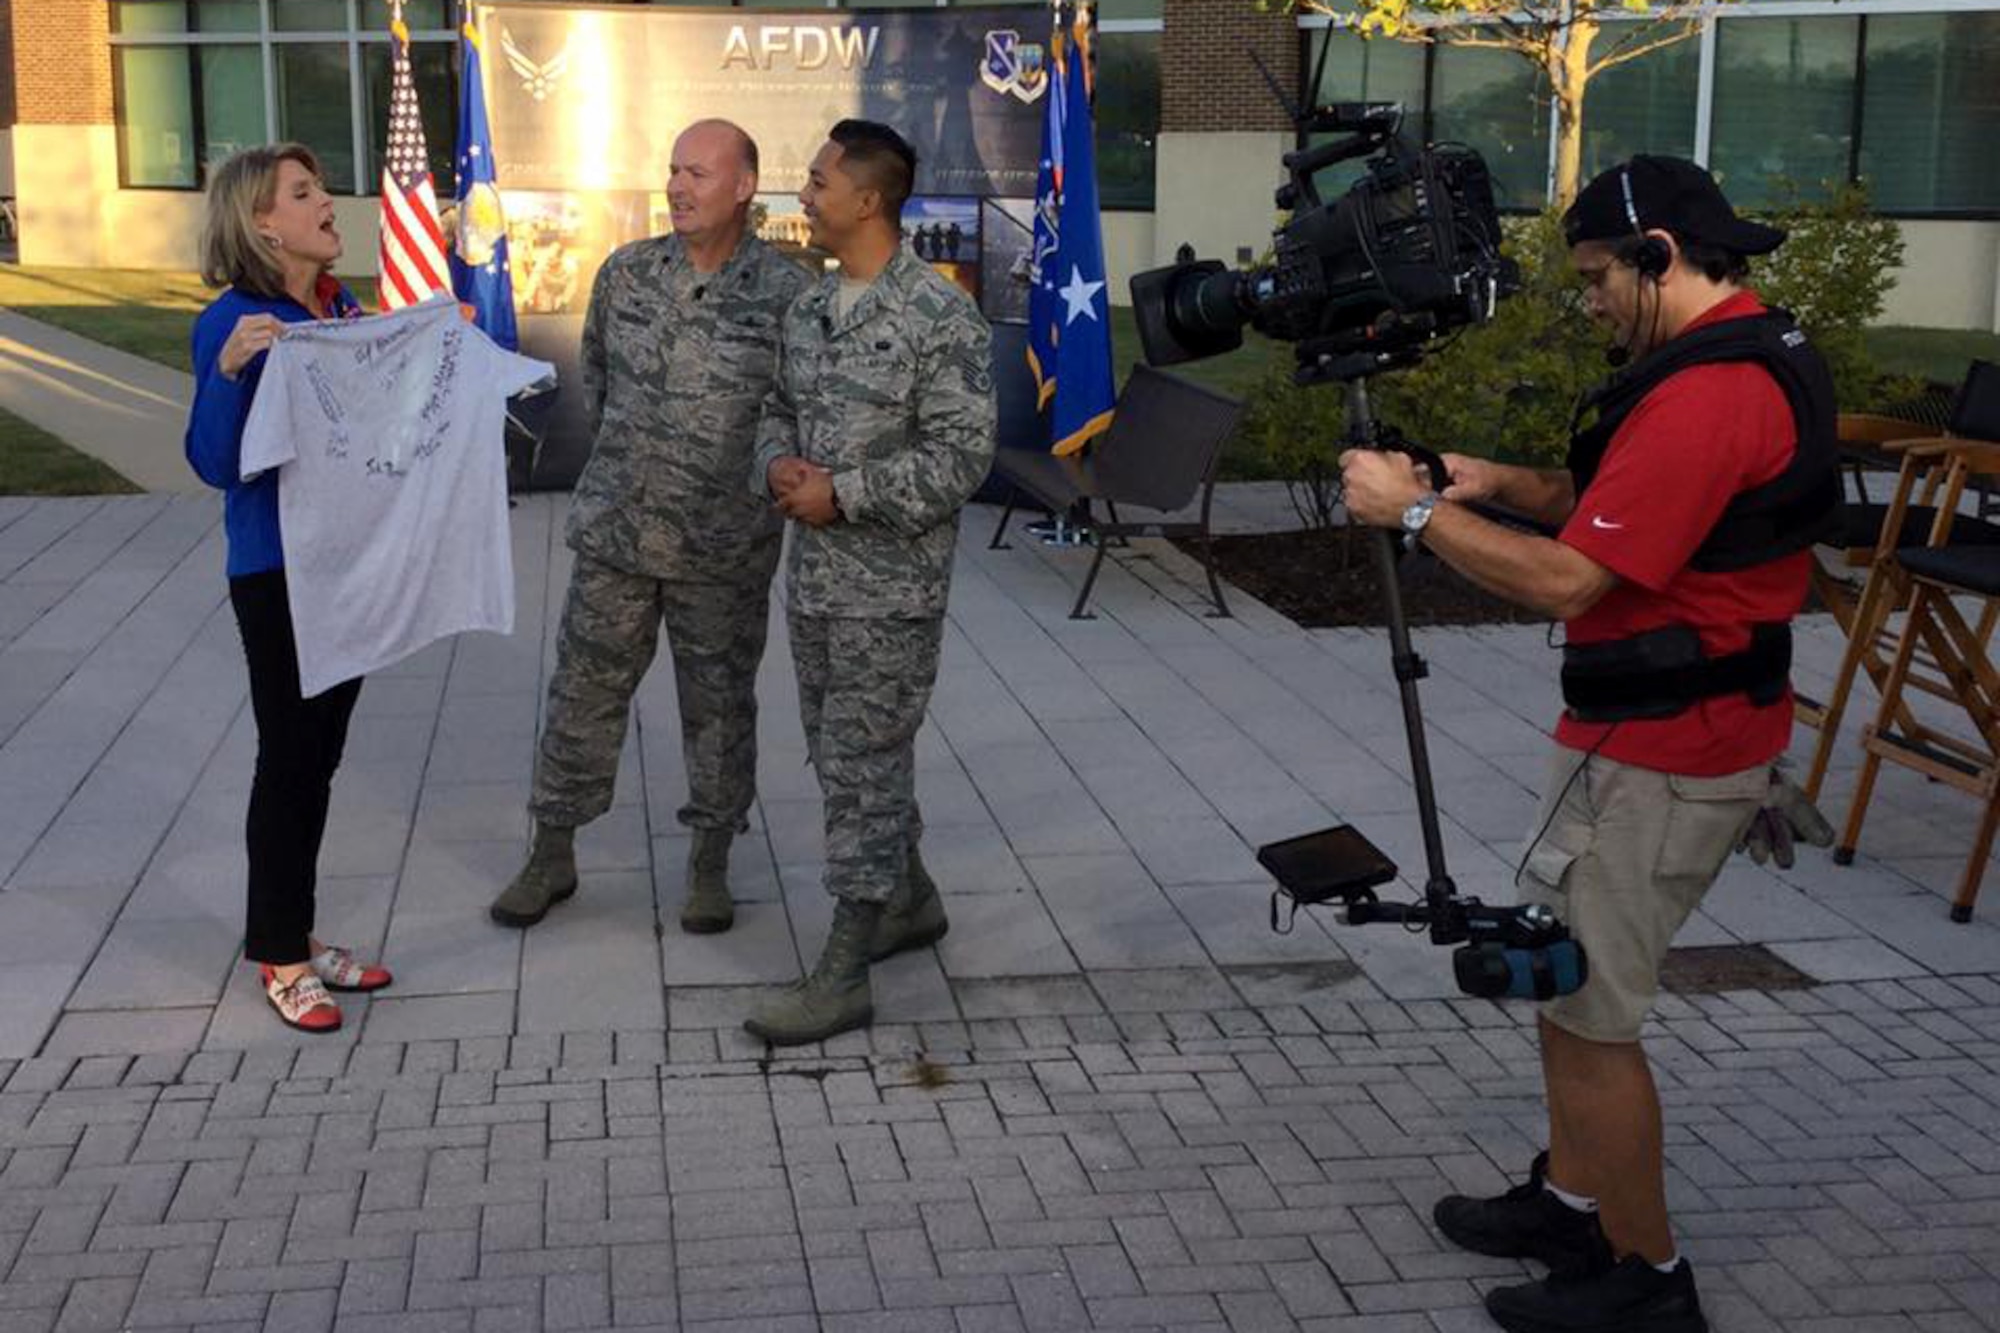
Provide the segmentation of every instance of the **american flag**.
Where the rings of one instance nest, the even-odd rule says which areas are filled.
[[[387,149],[380,185],[381,207],[379,266],[379,304],[384,311],[397,309],[451,288],[434,187],[409,59],[409,33],[398,2],[394,7],[391,29],[392,88],[389,107]]]

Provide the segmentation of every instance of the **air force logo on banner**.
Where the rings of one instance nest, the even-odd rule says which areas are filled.
[[[538,63],[521,50],[505,27],[501,28],[501,45],[509,64],[522,81],[524,90],[537,102],[543,101],[556,90],[556,85],[566,73],[570,55],[567,42],[549,61]]]
[[[1048,87],[1044,46],[1034,43],[1022,43],[1016,30],[990,30],[985,35],[985,52],[979,75],[988,88],[1001,95],[1011,93],[1025,103],[1032,103],[1041,97]]]

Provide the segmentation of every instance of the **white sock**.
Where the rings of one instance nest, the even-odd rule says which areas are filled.
[[[1573,1194],[1545,1180],[1544,1188],[1566,1206],[1575,1211],[1583,1213],[1594,1213],[1598,1211],[1598,1204],[1595,1198]]]
[[[1660,1273],[1670,1275],[1675,1272],[1681,1262],[1677,1252],[1668,1261],[1651,1265]]]

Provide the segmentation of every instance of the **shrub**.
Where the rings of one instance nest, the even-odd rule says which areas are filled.
[[[1603,337],[1587,320],[1568,260],[1558,215],[1552,212],[1529,218],[1508,220],[1505,248],[1520,268],[1520,290],[1501,302],[1491,322],[1465,330],[1413,368],[1378,377],[1372,390],[1377,415],[1401,428],[1409,438],[1437,450],[1463,452],[1534,466],[1557,466],[1565,454],[1570,421],[1580,395],[1604,376]]]
[[[1751,283],[1768,303],[1790,310],[1825,356],[1833,373],[1839,404],[1844,409],[1861,409],[1912,395],[1914,384],[1885,375],[1868,349],[1863,333],[1881,314],[1905,250],[1898,225],[1871,212],[1869,193],[1862,183],[1830,187],[1823,202],[1806,202],[1788,185],[1789,199],[1767,219],[1788,231],[1788,241],[1754,268]]]
[[[1340,484],[1338,457],[1343,429],[1344,391],[1338,386],[1299,387],[1293,383],[1290,357],[1272,363],[1248,397],[1247,413],[1237,436],[1241,444],[1271,475],[1283,480],[1296,513],[1306,527],[1325,529],[1335,526]]]
[[[1579,397],[1606,376],[1605,336],[1586,317],[1556,212],[1507,220],[1506,247],[1522,271],[1520,288],[1485,325],[1463,331],[1413,366],[1368,381],[1374,414],[1425,446],[1536,466],[1560,466]],[[1767,302],[1792,311],[1829,361],[1841,408],[1858,408],[1909,397],[1916,385],[1881,373],[1869,351],[1863,332],[1880,314],[1904,250],[1896,225],[1871,213],[1865,185],[1833,188],[1822,203],[1791,199],[1769,217],[1789,232],[1786,245],[1753,266],[1751,285]],[[1339,502],[1338,450],[1344,430],[1344,391],[1338,386],[1297,387],[1287,358],[1270,369],[1252,394],[1230,473],[1237,477],[1274,476],[1283,479],[1302,522],[1313,527],[1333,526]]]

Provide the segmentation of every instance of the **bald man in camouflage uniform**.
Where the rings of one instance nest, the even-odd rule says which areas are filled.
[[[767,506],[742,493],[761,405],[773,381],[780,318],[810,280],[804,270],[747,232],[748,212],[756,187],[756,145],[734,124],[709,120],[690,127],[675,144],[668,189],[675,233],[621,247],[609,257],[595,279],[582,342],[582,369],[594,450],[575,490],[566,539],[576,553],[530,801],[536,831],[527,864],[490,908],[501,924],[529,927],[577,889],[573,830],[609,810],[633,695],[653,659],[664,623],[675,671],[690,798],[677,815],[693,834],[681,928],[698,934],[726,930],[735,917],[727,881],[728,849],[755,796],[755,679],[765,644],[769,587],[780,552],[783,527]]]
[[[815,159],[801,200],[817,243],[841,264],[793,307],[783,323],[778,381],[764,411],[750,484],[795,522],[788,571],[788,623],[808,747],[825,799],[826,887],[838,900],[830,936],[814,970],[747,1021],[748,1030],[779,1046],[817,1040],[873,1021],[868,964],[900,949],[925,946],[946,932],[944,908],[916,853],[921,824],[915,799],[914,744],[936,676],[960,511],[990,470],[996,432],[989,328],[972,300],[900,243],[900,208],[914,178],[915,156],[894,130],[868,122],[842,121]]]

